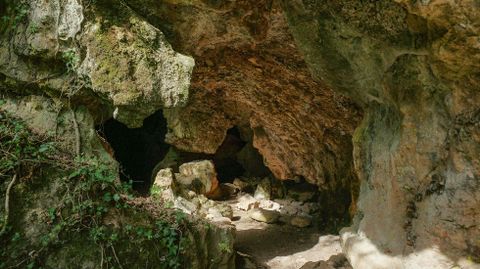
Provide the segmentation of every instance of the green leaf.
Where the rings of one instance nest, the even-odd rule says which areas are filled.
[[[38,150],[38,152],[42,153],[47,151],[51,148],[49,143],[44,144],[40,145],[40,146]]]
[[[109,192],[108,192],[104,194],[103,199],[105,202],[110,202],[112,199],[111,193]]]
[[[113,196],[113,200],[116,202],[118,202],[120,199],[120,195],[118,194],[114,194]]]
[[[69,177],[67,178],[71,179],[76,177],[82,174],[83,174],[83,170],[82,169],[78,169],[74,171],[69,175]]]

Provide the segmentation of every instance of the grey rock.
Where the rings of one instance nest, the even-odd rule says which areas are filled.
[[[174,174],[172,169],[168,168],[167,169],[163,169],[159,171],[155,177],[153,185],[151,189],[151,196],[159,196],[165,202],[174,202],[175,198],[174,189]]]
[[[258,208],[250,211],[250,218],[251,218],[257,221],[262,222],[269,223],[273,223],[277,222],[280,216],[279,212]]]

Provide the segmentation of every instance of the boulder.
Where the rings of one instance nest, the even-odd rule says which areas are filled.
[[[282,214],[291,215],[296,215],[302,212],[303,212],[301,202],[296,201],[289,199],[275,199],[274,201],[279,204],[281,205],[280,211]]]
[[[236,195],[240,190],[236,185],[229,183],[223,183],[219,185],[219,187],[212,191],[207,194],[208,199],[219,200],[226,200],[234,198]]]
[[[275,211],[258,208],[257,209],[253,209],[250,213],[250,218],[251,218],[257,221],[262,222],[269,223],[273,223],[277,222],[280,216],[280,214],[279,213]]]
[[[158,172],[155,177],[153,185],[151,189],[151,195],[154,196],[158,196],[166,202],[174,202],[175,198],[174,191],[174,174],[172,169],[168,168],[167,169],[163,169]]]
[[[311,214],[315,213],[319,211],[319,204],[317,203],[304,203],[301,207],[301,212],[307,214]]]
[[[222,216],[231,219],[233,219],[233,211],[231,206],[227,204],[223,203],[217,203],[215,207],[220,213]]]
[[[243,179],[235,178],[232,183],[234,185],[240,189],[242,191],[243,191],[250,185],[247,182],[242,180]]]
[[[226,213],[221,211],[222,208],[214,207],[210,208],[209,208],[205,217],[206,219],[216,223],[229,224],[231,224],[231,218],[229,218],[229,217],[222,215]],[[233,218],[233,213],[232,216]]]
[[[292,219],[292,216],[288,215],[281,214],[278,221],[281,223],[285,224],[289,224],[291,219]]]
[[[201,160],[182,164],[179,168],[179,174],[176,175],[176,181],[187,189],[195,191],[198,194],[207,194],[213,192],[218,186],[218,181],[216,177],[216,173],[214,165],[212,161],[208,160]]]

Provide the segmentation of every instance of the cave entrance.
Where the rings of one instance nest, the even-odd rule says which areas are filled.
[[[178,173],[181,164],[199,160],[209,160],[213,161],[217,174],[217,178],[220,183],[232,183],[236,178],[247,177],[265,177],[271,175],[270,170],[266,167],[260,154],[253,146],[250,137],[241,134],[238,127],[233,127],[227,131],[225,138],[214,154],[195,153],[181,150],[173,146],[168,149],[168,153],[161,156],[165,156],[152,172],[152,176],[161,169],[166,168],[171,168]]]
[[[148,195],[151,185],[151,174],[156,164],[162,160],[169,149],[169,145],[163,142],[167,131],[167,125],[164,117],[162,111],[157,111],[143,121],[142,127],[138,128],[129,128],[122,123],[112,118],[97,127],[97,131],[108,141],[114,152],[114,158],[120,163],[120,176],[121,180],[127,182],[132,181],[132,188],[142,195]]]

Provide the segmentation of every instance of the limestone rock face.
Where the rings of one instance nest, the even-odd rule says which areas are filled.
[[[11,96],[7,96],[3,99],[5,103],[0,105],[0,110],[7,112],[22,120],[34,133],[47,137],[57,137],[57,141],[63,148],[72,152],[76,152],[77,142],[80,143],[80,154],[90,157],[96,156],[106,163],[116,166],[116,163],[112,156],[106,151],[104,143],[95,132],[94,127],[94,119],[86,107],[82,106],[75,109],[66,109],[62,105],[61,100],[34,95],[28,95],[17,98]],[[78,128],[78,137],[77,139],[76,128]]]
[[[174,107],[186,105],[191,74],[194,64],[194,60],[173,50],[161,31],[147,22],[126,6],[117,1],[99,1],[92,5],[86,5],[77,0],[61,1],[52,1],[26,1],[11,4],[13,9],[14,5],[19,5],[24,15],[14,26],[1,30],[5,31],[0,40],[0,71],[7,79],[1,85],[11,91],[24,91],[19,86],[26,83],[31,87],[41,87],[48,88],[51,95],[68,97],[89,107],[101,120],[113,116],[120,121],[130,127],[140,127],[145,118],[163,107]],[[17,14],[5,14],[9,16],[21,16]]]
[[[235,239],[235,231],[233,226],[229,225],[216,224],[210,225],[200,224],[199,227],[194,227],[193,232],[193,236],[189,236],[189,238],[194,245],[190,253],[189,257],[191,261],[186,267],[195,269],[208,268],[228,269],[235,268],[235,254],[233,250],[233,246]]]
[[[192,58],[179,54],[172,50],[160,31],[145,21],[132,15],[128,20],[131,28],[125,28],[114,25],[107,27],[98,21],[86,24],[82,43],[86,45],[86,57],[80,65],[78,72],[89,80],[94,91],[102,95],[107,95],[112,101],[115,108],[114,115],[116,119],[130,127],[140,127],[144,118],[152,114],[161,107],[173,107],[185,105],[187,101],[190,82],[190,76],[194,63]]]
[[[362,182],[355,225],[343,232],[343,249],[354,268],[451,268],[455,266],[462,268],[477,268],[475,262],[480,262],[480,184],[479,146],[480,76],[480,7],[477,1],[373,1],[369,2],[348,0],[336,1],[282,1],[293,33],[314,75],[337,91],[347,94],[363,107],[366,113],[363,121],[353,136],[355,168]]]

